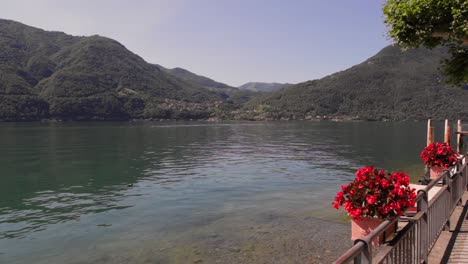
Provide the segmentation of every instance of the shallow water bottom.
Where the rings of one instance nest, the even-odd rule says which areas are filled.
[[[49,256],[45,259],[35,263],[169,263],[253,263],[330,263],[334,260],[351,246],[349,223],[334,222],[306,216],[302,217],[271,214],[262,214],[257,219],[246,219],[241,216],[227,220],[221,219],[215,221],[208,225],[178,234],[170,233],[162,234],[158,237],[144,239],[134,243],[125,238],[108,241],[97,245],[84,256],[74,256],[72,261],[70,255],[53,257]]]
[[[29,263],[300,263],[330,263],[351,246],[349,223],[344,222],[345,212],[332,209],[331,202],[341,185],[353,179],[355,170],[365,165],[372,165],[390,170],[406,170],[416,181],[422,168],[418,155],[425,143],[425,123],[359,122],[290,122],[160,123],[129,123],[0,124],[0,165],[2,169],[0,191],[0,263],[18,264]]]

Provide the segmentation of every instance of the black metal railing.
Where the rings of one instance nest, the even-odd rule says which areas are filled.
[[[460,204],[464,193],[467,189],[468,179],[468,169],[467,164],[468,156],[464,155],[455,166],[446,170],[439,178],[432,181],[423,189],[418,191],[416,199],[417,207],[417,211],[415,215],[410,217],[406,216],[385,221],[377,228],[368,235],[356,240],[354,246],[336,260],[335,263],[409,263],[427,263],[429,253],[440,234],[444,229],[448,228],[450,216],[454,210],[456,206]],[[372,245],[372,241],[386,231],[391,225],[398,222],[399,230],[394,238],[382,245]],[[429,201],[429,191],[435,187],[439,188],[434,196]]]

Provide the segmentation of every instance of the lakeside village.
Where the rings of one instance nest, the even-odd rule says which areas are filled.
[[[410,183],[408,175],[404,172],[389,172],[369,166],[357,170],[355,179],[347,185],[342,185],[332,204],[335,209],[343,207],[351,218],[351,238],[355,245],[335,261],[336,263],[446,263],[449,259],[455,261],[464,255],[459,253],[459,245],[465,249],[468,244],[468,237],[464,236],[457,239],[458,233],[467,231],[467,225],[462,225],[463,221],[467,222],[465,205],[467,197],[468,176],[467,157],[468,153],[463,153],[463,136],[468,136],[468,129],[464,130],[460,119],[457,124],[457,147],[455,151],[450,145],[450,128],[448,120],[445,121],[444,142],[434,142],[432,121],[428,119],[427,136],[427,145],[422,151],[420,156],[426,167],[426,175],[419,180],[420,185]]]

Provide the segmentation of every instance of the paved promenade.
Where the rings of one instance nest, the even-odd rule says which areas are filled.
[[[466,191],[463,198],[463,205],[456,208],[451,218],[451,223],[450,230],[443,231],[431,252],[428,260],[429,264],[436,263],[468,263],[468,200],[467,202],[468,194]]]

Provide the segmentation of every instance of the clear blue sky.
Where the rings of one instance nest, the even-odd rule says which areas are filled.
[[[237,86],[249,81],[280,82],[296,83],[308,80],[320,78],[359,63],[371,56],[390,43],[387,39],[381,8],[382,0],[356,0],[352,1],[334,0],[142,0],[135,1],[103,0],[82,0],[78,1],[60,0],[0,0],[0,17],[15,20],[25,24],[49,30],[61,31],[75,35],[90,35],[97,34],[115,39],[151,63],[156,63],[170,68],[180,67],[231,85]]]

